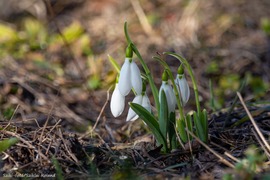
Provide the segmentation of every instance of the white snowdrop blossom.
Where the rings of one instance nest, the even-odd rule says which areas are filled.
[[[120,71],[119,84],[119,89],[120,93],[124,96],[128,95],[128,94],[133,87],[137,95],[142,93],[142,80],[141,76],[140,71],[137,65],[132,59],[133,58],[127,58],[126,56],[125,61]]]
[[[182,105],[185,106],[189,99],[190,95],[190,91],[189,86],[186,79],[184,74],[177,74],[177,76],[175,80],[175,82],[179,95],[181,99]]]
[[[170,84],[168,84],[168,81],[162,81],[162,84],[159,90],[159,100],[161,103],[161,94],[162,90],[164,90],[164,94],[165,92],[167,102],[168,108],[169,113],[174,112],[175,112],[176,100],[173,90]]]
[[[147,110],[150,112],[151,112],[151,106],[148,96],[144,93],[143,93],[139,95],[136,95],[132,102],[132,103],[136,103],[142,106]],[[129,108],[129,109],[126,121],[132,121],[137,120],[139,116],[134,112],[132,108]]]
[[[118,83],[116,83],[115,88],[112,95],[110,105],[111,111],[114,117],[117,117],[121,115],[124,109],[125,105],[125,97],[121,94],[119,90],[119,86]]]

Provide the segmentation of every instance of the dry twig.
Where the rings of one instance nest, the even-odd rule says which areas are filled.
[[[239,96],[240,101],[244,108],[254,127],[258,135],[264,144],[264,146],[265,146],[268,153],[270,152],[270,147],[268,143],[260,130],[257,124],[252,116],[250,112],[246,106],[245,102],[244,102],[242,97],[240,93],[238,92],[237,91],[238,98]]]
[[[191,132],[186,128],[186,131],[194,138],[203,146],[208,150],[214,154],[218,159],[219,157],[220,162],[221,162],[228,166],[232,168],[234,168],[234,165],[227,160],[221,155],[217,152],[211,148],[203,142]]]

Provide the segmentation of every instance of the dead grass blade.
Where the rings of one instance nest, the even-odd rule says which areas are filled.
[[[18,104],[10,119],[8,124],[2,129],[5,130],[10,126],[11,122],[11,121],[16,113],[20,105]]]
[[[149,22],[148,21],[146,16],[141,6],[139,1],[137,0],[130,0],[131,3],[135,12],[138,17],[143,29],[147,34],[151,36],[153,34],[153,30]]]
[[[237,91],[238,98],[239,96],[240,101],[244,108],[254,127],[258,135],[264,144],[264,146],[267,148],[265,149],[263,148],[265,151],[266,149],[268,154],[270,151],[270,147],[268,143],[260,130],[257,124],[252,116],[245,103],[243,100],[243,99],[240,93],[238,92]]]
[[[94,131],[96,127],[100,120],[101,116],[103,113],[110,99],[110,95],[109,93],[112,87],[112,85],[107,91],[107,98],[99,114],[99,116],[98,116],[96,121],[93,127],[94,128],[89,129],[91,130],[87,132],[83,135],[78,138],[80,140],[84,138],[89,135],[91,135]]]
[[[45,123],[42,129],[42,131],[40,137],[40,143],[42,143],[43,136],[44,132],[47,127],[49,120],[52,114],[52,111],[55,105],[55,101],[54,101],[52,106],[50,110]],[[59,94],[59,90],[57,93],[57,97]]]
[[[213,142],[210,142],[211,144],[225,151],[224,154],[225,155],[236,162],[240,162],[240,160],[232,155],[232,154],[229,153],[227,149]]]
[[[186,131],[195,139],[203,146],[212,153],[218,158],[220,159],[218,160],[229,167],[234,168],[235,166],[227,160],[221,155],[217,152],[211,148],[206,144],[203,142],[191,132],[186,128]]]
[[[260,145],[264,151],[266,156],[267,156],[268,160],[270,159],[270,154],[267,150],[263,144],[262,140],[260,138],[253,128],[251,130],[255,136]]]
[[[1,130],[2,133],[13,136],[17,138],[26,145],[28,146],[26,147],[32,149],[38,153],[38,155],[49,162],[51,161],[40,151],[39,152],[37,148],[36,150],[36,147],[32,145],[29,141],[26,140],[16,133],[10,132],[11,131]]]

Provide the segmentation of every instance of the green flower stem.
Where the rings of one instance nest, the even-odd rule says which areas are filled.
[[[180,101],[180,96],[177,89],[174,79],[173,75],[167,63],[164,61],[159,57],[155,56],[156,57],[152,57],[157,60],[163,65],[169,76],[171,80],[173,87],[176,98],[177,103],[179,111],[180,116],[180,120],[176,121],[178,127],[180,127],[181,120],[184,121],[186,127],[188,127],[188,123],[186,118],[184,114],[184,111],[182,105]],[[190,136],[187,132],[188,142],[191,153],[192,155],[192,149],[190,141]]]
[[[171,80],[173,87],[174,92],[176,97],[177,105],[179,109],[180,119],[185,119],[185,117],[182,105],[180,101],[180,96],[177,89],[176,84],[175,84],[173,75],[167,63],[160,58],[161,57],[154,56],[153,58],[160,62],[163,66],[165,69],[165,70],[169,76]]]
[[[157,109],[158,113],[159,111],[160,106],[159,102],[158,91],[157,87],[156,87],[152,76],[150,71],[148,67],[144,61],[141,55],[136,47],[133,43],[129,36],[127,29],[127,22],[125,22],[124,26],[124,30],[126,38],[126,39],[131,46],[134,52],[137,56],[140,62],[141,63],[144,70],[148,79],[149,83],[150,86],[154,97],[155,105]]]
[[[201,112],[200,107],[199,96],[197,84],[191,67],[187,60],[181,56],[175,53],[167,52],[164,53],[164,54],[172,56],[176,58],[185,65],[188,71],[192,81],[194,91],[195,95],[195,99],[196,103],[197,111],[199,113]]]

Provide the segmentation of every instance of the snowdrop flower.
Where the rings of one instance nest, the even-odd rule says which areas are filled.
[[[133,52],[131,47],[130,44],[127,48],[126,52],[126,56],[125,61],[120,71],[119,84],[119,89],[120,93],[124,96],[128,95],[128,94],[133,87],[137,95],[142,93],[142,80],[139,68],[138,67],[134,61],[132,60],[132,56]]]
[[[136,103],[142,106],[151,113],[151,106],[150,101],[146,93],[145,94],[146,87],[144,83],[143,86],[142,94],[136,95],[132,102],[132,103]],[[139,116],[131,109],[133,108],[129,108],[129,109],[126,121],[133,121],[137,119],[138,119]]]
[[[188,102],[190,94],[190,90],[186,79],[184,74],[184,70],[182,65],[182,63],[178,69],[178,72],[177,76],[175,80],[175,84],[176,84],[179,95],[181,99],[182,104],[184,107],[187,102]]]
[[[163,75],[162,76],[162,84],[159,90],[159,101],[161,101],[161,94],[162,90],[163,90],[166,96],[166,97],[168,108],[169,113],[174,112],[175,112],[176,100],[173,90],[171,86],[168,82],[168,76],[166,72],[164,71]]]
[[[112,95],[110,105],[111,111],[114,117],[117,117],[121,115],[124,109],[125,105],[125,97],[121,94],[119,90],[119,86],[118,83],[116,83],[115,88]]]

